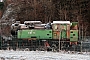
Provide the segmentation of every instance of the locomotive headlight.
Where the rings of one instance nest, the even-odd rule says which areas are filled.
[[[72,23],[69,24],[72,25]]]

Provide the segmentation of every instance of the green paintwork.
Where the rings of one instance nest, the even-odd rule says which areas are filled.
[[[25,38],[30,38],[43,39],[52,39],[52,30],[39,30],[41,29],[37,30],[33,29],[31,30],[18,30],[18,38],[22,38],[20,39]]]
[[[63,31],[54,31],[53,34],[53,39],[59,39],[59,35],[61,40],[62,39],[67,38],[66,30],[61,30]]]
[[[67,30],[67,25],[65,24],[63,24],[61,25],[63,30]]]
[[[78,25],[78,22],[73,22],[72,21],[71,26],[75,26]]]
[[[67,36],[66,32],[67,34],[66,30],[62,30],[60,34],[60,36],[63,40],[63,38],[67,38]]]
[[[70,41],[78,41],[78,30],[70,30]]]

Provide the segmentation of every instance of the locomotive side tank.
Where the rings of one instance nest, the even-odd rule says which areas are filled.
[[[18,39],[52,39],[52,30],[50,28],[49,30],[43,29],[32,29],[28,30],[18,30],[18,34],[17,35]]]

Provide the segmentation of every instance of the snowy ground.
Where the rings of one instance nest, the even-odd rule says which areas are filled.
[[[71,54],[73,53],[69,53],[65,52],[66,53],[62,52],[53,52],[39,51],[14,51],[4,50],[0,50],[0,60],[90,60],[90,54],[88,53],[89,54],[85,53],[81,54],[75,53]]]

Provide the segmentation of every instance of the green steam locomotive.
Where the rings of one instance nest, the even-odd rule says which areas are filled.
[[[17,46],[17,44],[19,48],[29,48],[30,50],[34,50],[38,49],[45,50],[45,47],[49,46],[49,47],[57,49],[66,49],[73,45],[77,45],[78,39],[78,22],[63,21],[53,21],[53,23],[42,24],[42,22],[40,21],[25,21],[24,24],[19,24],[21,23],[17,22],[13,24],[12,24],[11,28],[11,32],[12,36],[16,37],[16,40],[14,42],[16,41],[16,45],[15,43],[13,43],[14,45],[12,46]]]

